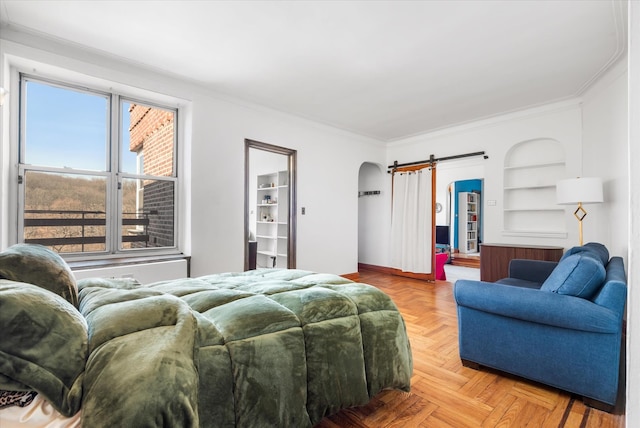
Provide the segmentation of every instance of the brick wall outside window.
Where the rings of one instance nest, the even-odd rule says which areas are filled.
[[[174,135],[174,112],[142,105],[132,104],[129,110],[130,118],[130,145],[129,149],[133,152],[144,152],[144,169],[141,173],[148,175],[168,177],[173,175]],[[144,209],[147,213],[151,211],[155,213],[149,216],[150,223],[147,229],[149,236],[148,246],[174,246],[174,205],[175,198],[173,182],[146,180],[144,186]]]

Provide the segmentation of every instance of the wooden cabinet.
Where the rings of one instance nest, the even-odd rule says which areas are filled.
[[[508,272],[509,262],[513,259],[525,259],[551,261],[559,261],[562,256],[564,251],[564,247],[548,246],[525,245],[503,244],[494,244],[484,243],[480,245],[481,254],[480,261],[480,277],[481,281],[493,282],[503,278],[508,277]]]
[[[478,253],[478,239],[479,203],[479,194],[471,192],[460,192],[458,198],[459,203],[458,207],[458,250],[462,253]]]
[[[289,188],[287,180],[288,176],[288,171],[280,171],[257,176],[257,198],[256,237],[257,245],[256,264],[258,268],[287,268],[288,232],[288,212]]]

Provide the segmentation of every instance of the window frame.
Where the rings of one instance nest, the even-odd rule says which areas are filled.
[[[82,175],[106,178],[105,212],[105,250],[88,252],[64,252],[58,253],[68,261],[92,260],[115,257],[120,258],[154,255],[179,254],[179,224],[180,177],[178,173],[180,138],[179,118],[180,110],[178,106],[146,99],[142,97],[125,94],[113,90],[109,91],[88,85],[76,83],[62,79],[46,77],[14,69],[14,75],[18,81],[17,135],[15,142],[16,181],[15,194],[17,194],[16,223],[16,234],[17,242],[24,242],[25,197],[26,189],[24,182],[25,174],[30,171],[46,173]],[[105,142],[106,160],[103,171],[33,165],[24,163],[25,156],[26,116],[26,86],[29,81],[74,91],[105,97],[107,101],[106,128],[107,141]],[[122,225],[123,213],[122,182],[127,179],[172,182],[173,188],[173,246],[133,248],[122,248]],[[173,143],[172,172],[170,176],[159,176],[140,174],[136,166],[136,172],[125,172],[123,166],[122,148],[124,139],[122,116],[124,103],[137,104],[173,112]]]

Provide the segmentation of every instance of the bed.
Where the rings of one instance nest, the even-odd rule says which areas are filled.
[[[88,427],[134,426],[227,427],[311,427],[325,416],[348,407],[363,405],[384,388],[409,391],[413,360],[403,318],[388,296],[373,286],[354,282],[336,275],[297,270],[263,270],[218,274],[142,285],[131,279],[87,279],[76,282],[61,257],[43,247],[18,244],[0,254],[0,327],[3,338],[0,348],[0,391],[34,391],[62,417],[69,417]],[[4,427],[11,417],[2,415],[18,411],[15,406],[0,410],[0,425]]]

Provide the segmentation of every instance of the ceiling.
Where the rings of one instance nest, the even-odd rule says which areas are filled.
[[[0,1],[1,25],[82,46],[191,81],[220,93],[388,142],[467,122],[579,96],[609,67],[626,54],[626,1],[541,1],[178,1]]]

